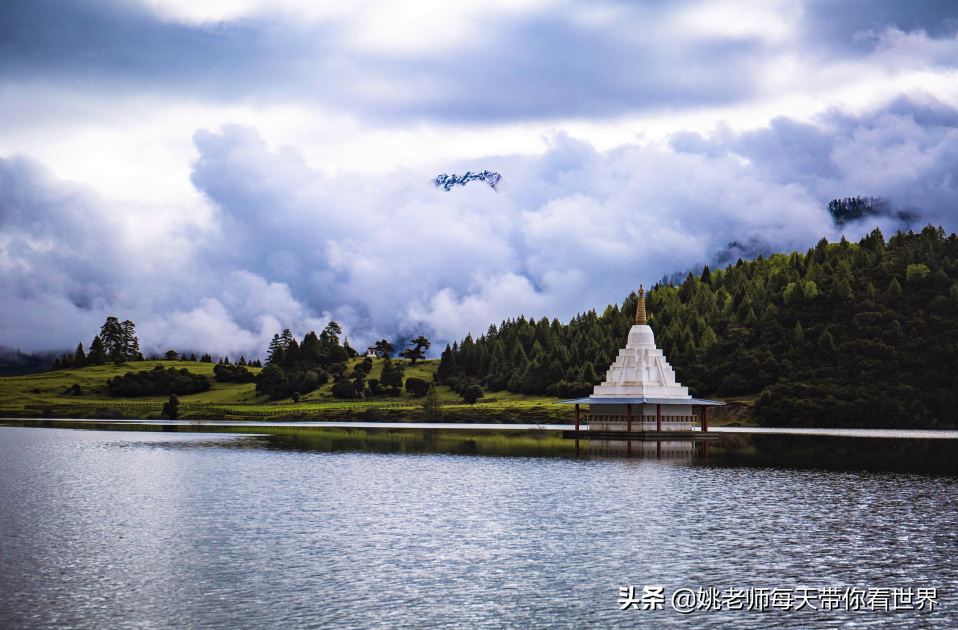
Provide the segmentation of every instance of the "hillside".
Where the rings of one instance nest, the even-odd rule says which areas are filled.
[[[317,388],[295,403],[288,397],[272,401],[264,394],[257,395],[254,383],[223,383],[213,380],[214,364],[191,361],[136,361],[118,367],[110,364],[21,376],[0,378],[0,415],[11,416],[95,417],[156,417],[168,396],[119,397],[110,395],[106,384],[107,380],[131,371],[152,371],[157,367],[182,369],[211,378],[211,390],[201,393],[179,396],[184,417],[252,419],[373,420],[417,421],[421,411],[414,405],[422,401],[404,390],[399,397],[385,397],[365,400],[341,401],[332,396],[332,381]],[[568,422],[570,410],[551,404],[554,400],[541,397],[517,395],[504,392],[494,398],[482,399],[476,406],[454,405],[445,410],[448,421],[489,422]],[[440,361],[430,360],[405,367],[406,376],[431,381]],[[438,386],[440,397],[448,404],[458,402],[459,396],[450,387]],[[378,378],[382,373],[383,359],[374,359],[370,378]],[[360,359],[349,359],[347,363],[351,370],[360,363]],[[80,385],[80,395],[74,394],[74,384]],[[382,413],[369,413],[370,408],[380,409]],[[200,406],[213,406],[207,411]],[[261,369],[250,369],[258,374]]]
[[[690,276],[679,286],[655,284],[647,296],[649,323],[679,378],[697,396],[756,398],[752,416],[767,426],[906,427],[952,427],[958,425],[958,275],[958,236],[930,226],[917,233],[897,233],[887,241],[878,229],[857,243],[821,241],[805,253],[777,254]],[[555,320],[518,317],[493,326],[477,340],[469,336],[445,351],[438,372],[442,381],[459,389],[474,379],[491,390],[564,397],[587,395],[625,342],[637,306],[634,292],[619,305],[611,305],[600,315],[594,310],[576,316],[567,325]]]

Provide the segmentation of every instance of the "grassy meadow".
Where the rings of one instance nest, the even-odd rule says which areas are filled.
[[[106,380],[130,371],[151,371],[157,366],[172,367],[211,377],[211,390],[179,397],[181,416],[211,419],[263,419],[419,421],[422,411],[416,406],[421,400],[404,391],[399,398],[386,397],[362,401],[344,401],[333,399],[331,382],[304,396],[296,404],[289,398],[271,402],[266,395],[257,395],[255,384],[220,383],[213,380],[213,364],[190,361],[143,361],[117,366],[111,364],[22,376],[0,378],[0,414],[13,417],[116,417],[139,418],[156,417],[167,396],[111,397],[106,384]],[[454,422],[528,422],[541,423],[572,422],[572,409],[554,404],[556,399],[515,394],[505,391],[486,394],[486,401],[473,405],[452,405],[460,397],[447,386],[439,386],[440,397],[451,405],[446,408],[446,420]],[[406,363],[405,378],[418,377],[431,383],[440,361],[431,360],[413,365]],[[380,378],[383,360],[375,359],[369,378]],[[80,385],[80,396],[73,393],[73,384]],[[349,360],[350,369],[361,360]],[[113,414],[104,416],[104,410],[112,410]],[[261,369],[249,368],[255,374]]]
[[[220,383],[213,380],[213,364],[187,361],[145,361],[116,366],[111,364],[22,376],[0,377],[0,417],[113,418],[158,418],[165,396],[117,397],[110,395],[106,383],[107,379],[133,371],[151,371],[157,366],[181,368],[211,377],[211,389],[206,392],[179,397],[181,417],[187,419],[222,420],[295,420],[417,422],[422,420],[421,400],[404,391],[399,398],[384,397],[367,400],[345,401],[333,399],[331,382],[304,396],[295,404],[290,398],[273,401],[255,391],[255,384]],[[475,405],[455,404],[460,397],[447,386],[439,386],[440,396],[446,403],[443,420],[448,422],[561,424],[573,422],[574,412],[571,406],[555,405],[556,398],[515,394],[505,391],[489,393]],[[714,427],[732,423],[746,425],[755,424],[749,412],[754,400],[738,398],[739,404],[710,414],[710,424]],[[437,359],[411,365],[406,362],[405,378],[416,377],[432,382],[439,363]],[[380,378],[383,360],[375,359],[369,378]],[[81,395],[73,395],[73,384],[81,387]],[[587,422],[588,407],[582,409],[582,421]],[[349,360],[350,369],[361,360]],[[249,368],[256,374],[261,369]]]

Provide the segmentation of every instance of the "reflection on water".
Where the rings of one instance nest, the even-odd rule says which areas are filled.
[[[414,453],[437,453],[467,455],[552,457],[577,459],[620,458],[678,460],[702,465],[723,466],[780,467],[837,470],[861,470],[948,474],[958,474],[958,441],[935,439],[885,439],[807,435],[792,435],[729,433],[716,434],[717,440],[709,443],[676,441],[642,442],[592,441],[581,440],[576,454],[575,441],[561,439],[561,432],[532,429],[521,431],[449,431],[425,429],[362,429],[337,427],[298,434],[264,436],[261,443],[267,448],[323,452]]]
[[[657,458],[642,445],[632,459],[569,453],[569,443],[536,433],[486,441],[475,435],[448,442],[439,434],[331,435],[320,437],[124,433],[0,427],[0,628],[368,628],[500,627],[504,628],[669,627],[760,628],[957,628],[955,533],[958,529],[958,487],[952,475],[868,471],[880,450],[883,462],[895,452],[940,462],[941,452],[904,440],[863,453],[858,443],[775,443],[776,436],[712,444],[708,453]],[[682,587],[938,587],[941,605],[935,613],[723,611],[682,616],[672,611],[618,610],[619,586],[661,584],[670,592]],[[538,456],[513,457],[506,450],[540,448]],[[850,460],[864,466],[841,472]],[[449,452],[498,456],[451,456]]]

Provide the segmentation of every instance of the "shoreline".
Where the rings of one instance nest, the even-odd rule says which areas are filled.
[[[574,424],[532,423],[452,423],[448,422],[430,423],[405,422],[325,421],[288,421],[282,422],[203,420],[194,419],[166,420],[51,418],[30,418],[0,417],[0,426],[20,426],[32,428],[58,428],[88,430],[134,431],[157,431],[203,433],[231,432],[242,429],[251,434],[273,434],[280,430],[317,431],[336,429],[366,429],[399,431],[410,430],[493,432],[522,432],[535,431],[560,432],[574,429]],[[835,428],[712,427],[707,432],[722,435],[783,435],[857,438],[958,440],[958,430]],[[580,429],[588,430],[588,424],[581,424]]]

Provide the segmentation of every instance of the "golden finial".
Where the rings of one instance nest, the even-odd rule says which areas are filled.
[[[644,288],[641,284],[638,293],[638,301],[635,322],[636,325],[646,325],[647,323],[646,313],[644,299]]]

